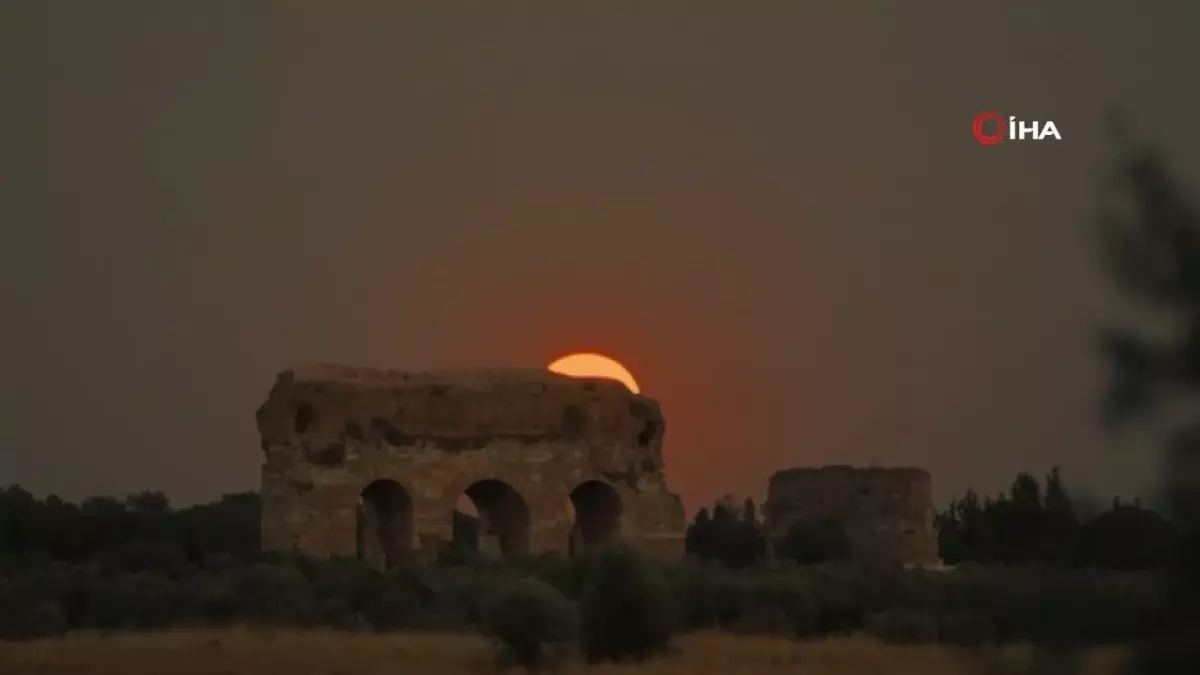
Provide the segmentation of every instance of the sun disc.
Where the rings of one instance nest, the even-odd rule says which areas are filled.
[[[594,353],[575,353],[559,358],[547,367],[552,372],[572,377],[612,379],[623,383],[631,392],[636,394],[640,393],[639,386],[629,370],[615,360],[603,355]]]

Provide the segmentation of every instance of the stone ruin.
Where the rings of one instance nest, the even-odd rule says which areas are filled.
[[[827,466],[822,468],[794,468],[775,473],[769,481],[767,502],[764,508],[764,527],[769,550],[774,551],[782,544],[790,529],[799,523],[832,520],[845,529],[852,559],[868,562],[917,566],[936,566],[940,564],[936,536],[934,531],[931,475],[921,468],[856,468],[848,466]]]
[[[651,554],[668,559],[684,556],[685,513],[679,497],[668,490],[662,457],[664,421],[657,403],[612,380],[570,378],[539,369],[448,373],[411,373],[333,366],[312,366],[281,372],[256,417],[265,456],[262,473],[262,547],[268,551],[298,551],[318,557],[357,556],[382,569],[413,559],[430,559],[450,547],[470,548],[503,556],[555,552],[578,554],[618,536]],[[463,494],[471,500],[478,517],[471,528],[456,526],[456,512]]]

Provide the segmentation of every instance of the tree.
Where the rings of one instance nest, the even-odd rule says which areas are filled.
[[[756,504],[752,498],[748,498],[744,501],[742,513],[742,519],[744,524],[751,528],[758,528],[757,509]]]
[[[756,506],[752,499],[746,499],[740,509],[734,508],[732,499],[728,497],[715,503],[710,517],[708,509],[701,509],[686,534],[686,549],[688,554],[703,559],[716,560],[728,567],[736,569],[748,567],[765,554],[765,541],[759,529]]]
[[[1098,513],[1082,524],[1059,468],[1053,466],[1046,476],[1044,488],[1031,474],[1018,474],[1007,494],[981,501],[972,489],[961,499],[951,501],[946,510],[937,516],[939,554],[947,564],[956,564],[964,561],[1022,563],[1038,562],[1062,568],[1085,566],[1125,570],[1145,570],[1160,567],[1166,559],[1171,527],[1162,516],[1137,504],[1129,505],[1114,501],[1111,509]]]
[[[1071,498],[1068,493],[1058,466],[1054,466],[1046,476],[1044,501],[1045,521],[1042,546],[1042,558],[1051,564],[1058,566],[1066,566],[1076,564],[1079,554],[1079,523]]]
[[[740,559],[736,562],[741,566],[748,566],[766,556],[766,541],[761,529],[756,504],[752,498],[747,498],[744,503],[742,516],[741,539],[739,546]]]
[[[1165,608],[1177,630],[1176,641],[1183,646],[1167,664],[1155,658],[1159,650],[1144,650],[1141,666],[1143,672],[1195,672],[1200,669],[1200,640],[1194,639],[1200,628],[1197,611],[1200,600],[1200,419],[1197,415],[1196,396],[1200,391],[1200,215],[1157,147],[1133,139],[1124,125],[1115,126],[1118,150],[1110,188],[1113,199],[1103,208],[1098,223],[1105,258],[1117,286],[1133,300],[1165,317],[1170,324],[1162,333],[1127,324],[1105,328],[1100,343],[1112,377],[1102,406],[1106,422],[1117,428],[1144,421],[1166,431],[1166,493],[1169,513],[1175,530],[1170,581]]]
[[[41,557],[63,562],[78,563],[103,557],[110,560],[153,557],[168,558],[186,557],[193,562],[200,562],[210,554],[226,554],[249,559],[259,554],[259,520],[261,501],[257,492],[226,495],[216,502],[174,510],[161,492],[145,492],[129,496],[123,500],[110,497],[91,497],[76,505],[52,495],[41,501],[17,486],[0,491],[0,556],[29,560]]]
[[[640,661],[665,651],[669,646],[676,626],[670,588],[660,569],[632,548],[613,547],[602,551],[588,570],[580,610],[582,621],[581,649],[589,662],[612,661]]]
[[[965,560],[984,561],[991,561],[994,557],[995,545],[995,535],[991,530],[987,510],[991,504],[990,500],[980,501],[978,494],[972,490],[968,491],[959,505],[959,515],[963,532],[963,547],[966,554]]]
[[[1028,563],[1039,559],[1040,547],[1044,537],[1045,519],[1041,485],[1035,477],[1027,473],[1021,473],[1016,477],[1007,495],[993,503],[988,513],[991,528],[998,540],[998,548],[1003,561],[1013,563]]]
[[[1170,524],[1160,515],[1137,504],[1122,504],[1118,499],[1111,509],[1086,523],[1080,531],[1079,549],[1079,561],[1086,566],[1101,568],[1125,570],[1139,570],[1159,568],[1168,561],[1172,532]]]
[[[711,518],[707,508],[701,508],[697,513],[692,524],[687,528],[685,541],[687,555],[703,559],[709,557],[710,549],[709,539]]]
[[[851,553],[849,539],[843,523],[836,519],[827,518],[795,522],[788,530],[779,548],[780,557],[802,564],[817,564],[848,559]]]

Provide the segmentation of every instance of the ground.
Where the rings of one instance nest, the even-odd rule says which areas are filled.
[[[104,635],[83,634],[52,641],[0,644],[0,672],[9,675],[28,674],[51,675],[163,675],[377,675],[411,672],[431,675],[446,674],[494,673],[490,646],[480,638],[464,635],[416,634],[382,635],[240,629]],[[586,666],[573,662],[562,669],[563,675],[574,673],[642,675],[723,675],[803,672],[812,675],[889,674],[950,675],[1029,673],[1029,648],[1014,648],[983,658],[942,646],[888,646],[865,638],[849,637],[805,642],[704,633],[679,639],[679,655],[636,666]],[[1080,672],[1090,675],[1116,675],[1120,670],[1122,650],[1102,650],[1089,653]]]

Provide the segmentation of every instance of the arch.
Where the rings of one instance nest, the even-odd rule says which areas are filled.
[[[569,551],[572,555],[579,555],[604,544],[620,535],[623,510],[623,505],[619,494],[613,486],[600,480],[588,480],[578,485],[570,494],[570,502],[574,511],[573,523],[570,534]]]
[[[472,550],[491,555],[499,555],[507,557],[529,553],[531,519],[529,510],[524,498],[511,484],[501,480],[488,478],[472,482],[456,499],[464,494],[474,508],[474,515],[466,505],[461,508],[456,504],[452,514],[453,524],[452,547],[459,549]]]
[[[408,560],[412,556],[413,533],[413,505],[409,493],[399,482],[389,479],[380,479],[370,483],[361,491],[357,513],[357,557],[378,569],[391,569]]]

